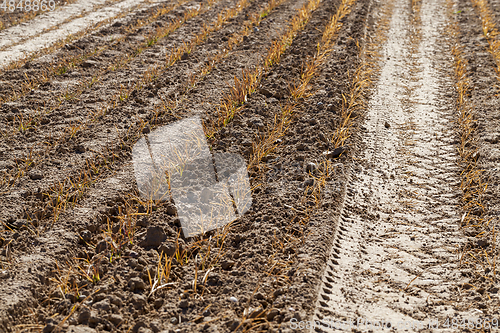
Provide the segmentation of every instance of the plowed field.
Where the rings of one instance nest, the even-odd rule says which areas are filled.
[[[36,12],[21,6],[0,11],[0,332],[331,332],[343,331],[490,332],[500,327],[497,232],[500,212],[500,91],[500,1],[494,0],[185,0],[94,0],[90,1],[50,1],[54,8]]]

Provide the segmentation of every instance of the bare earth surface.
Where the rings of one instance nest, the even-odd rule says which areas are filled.
[[[362,152],[353,166],[356,170],[347,189],[347,197],[342,212],[337,235],[320,291],[318,314],[323,319],[322,312],[336,320],[351,319],[355,321],[359,318],[394,323],[443,321],[457,316],[472,317],[475,311],[461,313],[445,303],[456,300],[459,296],[456,284],[463,282],[458,266],[459,257],[457,250],[465,243],[458,226],[459,219],[457,181],[456,150],[453,145],[454,138],[453,125],[453,85],[446,70],[451,64],[444,47],[438,44],[446,24],[443,4],[436,1],[422,1],[420,12],[422,23],[420,44],[412,54],[410,36],[411,3],[395,3],[388,33],[388,39],[382,53],[384,60],[378,81],[370,100],[362,134]]]
[[[274,1],[240,0],[146,1],[128,0],[58,3],[58,9],[0,30],[0,185],[0,332],[219,332],[364,331],[451,332],[494,331],[500,326],[499,296],[496,263],[500,173],[498,75],[495,55],[487,51],[494,35],[484,36],[477,0],[328,0]],[[250,210],[227,226],[193,237],[184,237],[174,200],[147,200],[137,189],[132,152],[137,140],[159,128],[194,115],[203,119],[211,152],[240,154],[248,167],[252,200]],[[484,1],[490,9],[493,24],[500,28],[499,0]],[[237,99],[237,93],[253,73],[258,73],[258,83]],[[472,127],[466,127],[460,120],[461,105],[466,105]],[[221,122],[224,104],[236,106],[234,115]],[[266,63],[275,46],[282,45],[280,56]],[[294,89],[304,82],[308,90],[299,97]],[[293,33],[281,44],[282,37],[293,27]],[[309,72],[306,64],[316,60],[314,70]],[[465,73],[456,74],[461,62]],[[471,128],[466,137],[460,129]],[[325,45],[327,53],[316,54]]]

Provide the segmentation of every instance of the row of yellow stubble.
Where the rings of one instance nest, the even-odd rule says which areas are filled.
[[[460,141],[458,149],[460,159],[461,173],[462,207],[463,211],[462,222],[462,228],[469,230],[469,234],[474,236],[478,242],[483,240],[482,244],[491,244],[487,247],[477,246],[467,246],[463,248],[460,257],[460,265],[465,268],[471,268],[476,275],[477,280],[493,283],[496,278],[496,264],[498,253],[496,242],[497,232],[491,218],[486,218],[488,211],[488,202],[483,198],[488,185],[481,167],[481,158],[478,152],[480,145],[480,139],[476,131],[478,120],[475,108],[469,98],[472,88],[467,67],[468,63],[464,56],[464,48],[460,43],[460,29],[452,14],[454,4],[452,0],[446,0],[451,23],[448,28],[448,33],[452,41],[452,53],[455,67],[457,98],[457,131]],[[500,46],[499,33],[490,8],[486,0],[470,0],[481,21],[483,36],[488,41],[488,50],[496,64],[497,78],[500,82]],[[472,281],[472,287],[479,289],[479,286],[475,286]]]
[[[291,97],[282,108],[281,114],[276,115],[274,123],[261,137],[255,140],[249,168],[258,167],[264,157],[277,148],[275,141],[285,135],[294,117],[298,104],[311,95],[311,85],[334,46],[336,38],[342,26],[342,20],[351,10],[356,0],[341,0],[336,12],[327,25],[317,46],[316,54],[305,63],[299,79],[290,92]],[[291,20],[288,27],[281,36],[277,38],[262,61],[253,72],[245,71],[240,79],[236,78],[234,84],[222,100],[218,108],[218,120],[205,126],[208,137],[212,136],[223,127],[228,125],[237,113],[243,108],[248,96],[255,92],[264,73],[280,63],[281,57],[290,46],[299,32],[304,29],[315,11],[321,5],[321,0],[309,0]],[[169,281],[173,258],[181,265],[190,263],[189,253],[198,249],[200,253],[206,253],[198,267],[208,272],[216,266],[224,254],[224,242],[231,227],[230,225],[213,236],[212,241],[201,239],[193,243],[190,249],[186,249],[181,253],[179,247],[173,256],[168,257],[161,255],[155,276],[150,276],[151,294],[160,289],[172,287]],[[335,146],[343,145],[349,137],[350,130],[353,124],[351,116],[354,111],[364,106],[363,100],[366,89],[370,85],[371,65],[375,65],[374,54],[368,49],[364,50],[360,49],[360,53],[365,55],[366,61],[352,76],[352,84],[349,94],[345,96],[342,111],[342,122],[331,141]],[[69,206],[68,198],[75,188],[85,191],[86,186],[81,184],[91,184],[101,178],[101,169],[106,167],[106,158],[102,156],[103,164],[91,161],[76,180],[61,183],[52,190],[56,195],[53,205],[53,224],[59,216]],[[281,4],[285,0],[272,0],[259,12],[249,15],[252,21],[228,39],[228,48],[216,54],[196,76],[190,78],[187,87],[193,87],[202,79],[248,35],[252,26],[258,25],[271,11]],[[193,47],[203,42],[209,34],[218,30],[250,4],[249,0],[242,0],[232,9],[221,12],[212,28],[204,29],[201,34],[168,55],[166,60],[168,68],[177,61],[183,53],[191,51]],[[75,273],[82,275],[91,283],[98,283],[101,278],[98,271],[90,273],[88,268],[97,267],[97,263],[87,259],[83,264],[74,263],[68,267],[60,268],[56,277],[52,278],[56,290],[62,290],[66,293],[79,292],[71,283],[71,278]],[[132,229],[137,216],[151,213],[156,204],[152,200],[145,202],[134,195],[125,202],[126,211],[120,211],[120,223],[124,224],[122,229]],[[290,262],[279,259],[275,261],[273,255],[269,264],[270,269],[267,275],[287,279],[279,273],[285,271]],[[328,161],[325,161],[324,173],[320,176],[312,194],[319,206],[321,190],[332,168]],[[133,235],[123,235],[114,238],[110,226],[104,232],[112,250],[121,243],[133,241]],[[144,78],[134,89],[142,89],[146,84],[155,80],[165,69],[153,68],[145,73]],[[276,239],[274,244],[277,252],[291,242],[296,244],[301,241],[290,235],[284,239]],[[163,110],[158,110],[155,119],[173,110],[180,101],[164,101]],[[133,133],[127,133],[121,141],[132,141],[146,125],[155,125],[154,121],[150,124],[143,124]],[[217,250],[214,258],[209,258],[210,246],[215,246]],[[200,13],[190,11],[183,23]],[[138,206],[148,206],[147,213],[138,213]],[[64,319],[63,324],[74,312],[76,308]],[[265,317],[265,313],[261,313],[256,319]],[[197,285],[194,280],[193,287],[196,293]],[[201,282],[205,284],[207,272]],[[261,325],[260,319],[254,325]],[[188,96],[189,88],[184,96]],[[199,290],[203,295],[203,287]]]

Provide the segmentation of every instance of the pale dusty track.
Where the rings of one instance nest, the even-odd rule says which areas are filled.
[[[476,318],[479,312],[471,308],[468,313],[457,313],[452,305],[460,299],[457,285],[464,282],[458,269],[459,259],[458,248],[464,243],[459,226],[460,221],[457,159],[452,126],[456,116],[452,80],[446,69],[452,68],[449,51],[446,47],[445,38],[446,17],[444,1],[423,0],[421,6],[421,40],[412,56],[410,47],[411,1],[397,0],[394,5],[387,41],[383,48],[383,63],[369,105],[362,135],[364,150],[356,159],[336,235],[320,289],[314,320],[322,320],[327,326],[330,321],[356,321],[360,319],[405,325],[408,331],[419,331],[432,325],[430,331],[455,331],[450,327],[444,327],[447,318]],[[322,326],[323,331],[337,330]],[[369,328],[360,324],[361,331]]]
[[[104,4],[107,0],[88,0],[86,1],[81,1],[58,8],[54,11],[48,11],[44,14],[35,18],[32,20],[23,24],[15,25],[0,32],[0,49],[17,43],[41,33],[45,30],[62,23],[73,16],[81,14],[92,9],[94,6]]]
[[[117,15],[122,12],[129,10],[138,5],[145,6],[149,4],[164,1],[132,0],[126,0],[92,11],[93,7],[107,2],[103,0],[93,0],[91,1],[80,1],[60,8],[54,11],[49,11],[28,22],[3,30],[0,34],[0,67],[5,66],[12,62],[20,59],[42,48],[47,47],[68,36],[82,31],[91,25],[104,21]]]

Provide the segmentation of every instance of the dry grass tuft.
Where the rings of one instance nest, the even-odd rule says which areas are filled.
[[[489,44],[489,51],[493,56],[495,60],[496,64],[497,78],[500,82],[500,41],[498,37],[500,33],[497,28],[487,0],[470,0],[478,12],[482,22],[482,27],[483,33],[485,37]]]
[[[386,6],[382,15],[381,21],[374,35],[374,38],[361,47],[358,41],[355,41],[359,51],[361,62],[353,74],[348,73],[350,78],[350,85],[348,94],[343,94],[342,99],[341,119],[336,131],[331,139],[331,141],[334,147],[344,146],[351,135],[354,124],[355,118],[365,110],[366,106],[366,96],[368,89],[372,83],[372,78],[379,68],[378,61],[380,57],[380,48],[385,42],[389,25],[388,16],[389,18],[394,4],[391,2]]]
[[[218,109],[218,119],[217,123],[204,124],[208,136],[211,137],[221,128],[225,126],[233,119],[235,114],[239,111],[249,95],[254,92],[260,83],[263,76],[269,69],[278,63],[282,55],[292,43],[297,33],[303,29],[309,20],[313,13],[319,6],[321,0],[310,0],[303,7],[299,9],[297,14],[293,16],[290,24],[285,32],[274,41],[261,65],[257,66],[252,72],[243,70],[241,79],[235,77],[235,84],[231,87],[230,92],[224,95]],[[265,9],[259,16],[264,17],[268,15],[269,10]]]
[[[474,107],[469,100],[471,85],[467,70],[467,62],[464,57],[463,47],[460,43],[460,29],[455,18],[450,16],[450,23],[447,32],[451,39],[451,51],[453,56],[456,81],[457,101],[457,134],[460,143],[458,148],[459,156],[459,165],[462,171],[460,188],[462,192],[461,204],[463,212],[461,223],[462,228],[479,241],[493,245],[486,248],[469,243],[461,249],[460,266],[465,270],[471,269],[477,279],[483,282],[492,281],[490,276],[496,277],[496,256],[497,256],[495,227],[490,225],[490,221],[484,218],[487,208],[483,200],[484,194],[488,185],[485,180],[480,165],[480,160],[478,152],[479,144],[476,132],[476,126],[477,118]],[[490,44],[490,50],[497,61],[497,65],[500,64],[500,53],[498,53],[498,45],[495,40],[497,32],[485,1],[479,0],[471,0],[474,5],[479,10],[483,25],[483,31]],[[452,0],[447,0],[448,12],[452,14],[454,4]]]

